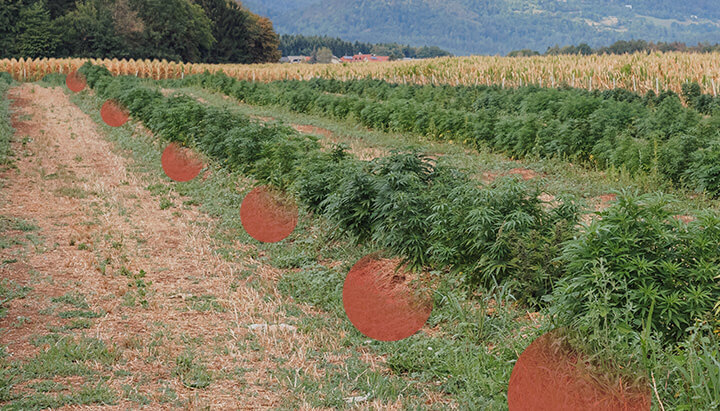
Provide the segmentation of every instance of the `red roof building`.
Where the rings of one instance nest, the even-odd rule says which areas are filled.
[[[378,56],[371,54],[358,54],[353,56],[343,56],[341,59],[342,62],[354,63],[355,62],[385,62],[390,61],[390,56]]]

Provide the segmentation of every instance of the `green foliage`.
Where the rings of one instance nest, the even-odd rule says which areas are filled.
[[[154,0],[136,0],[138,15],[146,26],[143,41],[143,49],[148,56],[172,60],[199,61],[202,53],[211,48],[215,41],[212,35],[211,21],[205,14],[200,6],[188,0],[172,0],[168,1]]]
[[[360,242],[368,240],[372,233],[373,200],[377,194],[374,174],[369,173],[369,166],[356,162],[354,167],[348,167],[343,170],[343,175],[336,189],[328,194],[325,200],[320,203],[320,207],[324,209],[329,220],[336,224],[337,229],[350,234]]]
[[[685,174],[687,180],[695,182],[695,186],[698,190],[705,191],[714,196],[720,196],[720,139],[718,139],[706,148],[702,148],[692,153],[692,160],[689,164]]]
[[[80,293],[75,292],[71,292],[59,297],[55,297],[50,300],[53,302],[62,303],[70,305],[79,309],[88,309],[90,308],[88,304],[84,295]]]
[[[6,317],[7,313],[7,309],[6,304],[14,299],[23,298],[31,291],[31,288],[23,286],[17,285],[14,281],[3,278],[4,279],[0,279],[0,318]]]
[[[674,42],[648,42],[644,40],[619,40],[608,46],[598,47],[593,49],[588,44],[584,43],[574,46],[574,45],[561,47],[557,45],[548,48],[544,55],[579,55],[602,54],[630,54],[644,52],[648,53],[657,52],[674,52],[672,51],[705,53],[717,51],[720,47],[720,44],[711,45],[706,42],[699,43],[695,46],[689,46],[682,42],[672,41]],[[527,50],[509,52],[508,56],[519,55],[540,55],[539,52]],[[628,75],[632,73],[631,64],[621,67],[621,73]]]
[[[547,211],[538,199],[538,191],[529,191],[525,185],[516,179],[500,179],[488,188],[480,187],[470,182],[450,188],[445,187],[431,194],[443,199],[435,203],[428,219],[433,228],[429,233],[432,246],[428,250],[432,262],[439,266],[448,265],[465,273],[469,283],[479,283],[487,287],[511,280],[518,297],[535,304],[552,289],[552,284],[564,274],[564,267],[553,260],[560,251],[561,244],[572,237],[578,217],[578,209],[572,198],[563,198],[560,205]],[[449,179],[456,180],[458,176],[448,176]]]
[[[139,270],[137,274],[131,272],[123,267],[122,274],[128,277],[131,281],[128,282],[128,289],[124,295],[124,305],[131,307],[139,305],[145,308],[149,308],[149,303],[148,299],[151,292],[149,289],[153,282],[145,280],[146,273],[143,269]]]
[[[57,51],[57,56],[65,56],[102,58],[107,56],[118,57],[124,57],[128,55],[127,46],[120,35],[116,30],[112,9],[108,6],[108,2],[104,0],[87,0],[76,2],[75,8],[54,20],[55,33],[60,42]],[[45,55],[54,55],[50,53]]]
[[[91,338],[81,338],[75,339],[71,337],[56,335],[51,335],[52,339],[50,344],[37,355],[22,365],[23,377],[29,379],[63,377],[76,375],[81,376],[89,376],[96,373],[89,365],[93,363],[108,366],[117,362],[119,355],[116,351],[110,351],[103,341]]]
[[[169,1],[149,0],[90,0],[70,1],[66,0],[47,2],[43,0],[4,0],[0,9],[0,57],[81,57],[104,58],[142,58],[190,61],[246,63],[277,61],[280,57],[277,37],[269,20],[255,15],[234,2],[222,0],[173,0]]]
[[[117,402],[117,395],[111,388],[106,385],[104,381],[100,381],[96,384],[85,384],[75,390],[71,394],[59,393],[56,395],[51,395],[43,393],[37,393],[27,394],[9,403],[4,405],[4,409],[11,410],[28,410],[32,409],[37,410],[52,408],[60,408],[67,405],[115,405]]]
[[[356,121],[364,126],[384,131],[411,132],[437,139],[458,141],[473,147],[490,147],[514,157],[556,157],[579,162],[589,167],[622,169],[634,174],[653,174],[668,183],[716,195],[720,192],[720,181],[714,177],[713,140],[719,140],[720,110],[716,116],[703,117],[701,112],[683,106],[678,96],[669,91],[657,96],[650,94],[644,98],[624,90],[594,91],[529,87],[506,90],[496,86],[465,87],[405,85],[370,79],[347,81],[316,79],[308,81],[281,81],[268,84],[239,81],[220,73],[199,75],[165,82],[170,85],[196,85],[224,93],[251,104],[284,106],[294,111]]]
[[[683,410],[716,409],[720,407],[720,338],[707,323],[692,328],[690,337],[679,346],[676,350],[670,354],[671,362],[670,380],[671,384],[667,396],[675,405],[674,409]]]
[[[216,63],[226,63],[230,62],[241,63],[251,63],[250,51],[253,46],[250,42],[248,30],[250,14],[241,8],[237,3],[224,0],[201,0],[196,2],[204,9],[205,13],[212,21],[212,34],[217,42],[214,47],[206,51],[204,57],[205,61]]]
[[[564,245],[561,259],[567,272],[573,274],[560,280],[549,298],[552,313],[558,325],[567,327],[590,347],[592,352],[622,352],[640,345],[645,350],[655,341],[665,345],[681,341],[687,336],[686,329],[694,324],[696,320],[712,320],[714,315],[713,307],[720,297],[720,285],[717,280],[720,272],[720,214],[707,212],[691,223],[687,224],[674,217],[668,207],[669,198],[659,195],[636,195],[625,192],[619,194],[617,203],[600,214],[600,219],[593,221],[584,233]]]
[[[572,198],[559,198],[547,205],[538,201],[535,187],[517,180],[500,180],[487,187],[451,168],[439,167],[418,153],[395,153],[370,162],[357,160],[341,146],[325,151],[311,138],[305,139],[287,127],[257,123],[236,112],[210,107],[179,96],[164,97],[145,81],[123,77],[113,78],[104,70],[86,66],[82,69],[99,98],[120,98],[133,107],[132,116],[146,122],[155,134],[171,140],[167,128],[182,134],[182,140],[231,170],[262,177],[259,183],[269,183],[274,170],[290,170],[288,179],[276,178],[274,184],[284,184],[302,204],[372,248],[382,246],[411,262],[420,262],[442,277],[445,289],[435,290],[436,304],[429,326],[441,326],[441,337],[426,338],[421,335],[387,346],[389,367],[395,372],[412,374],[413,378],[443,380],[443,391],[458,395],[464,403],[482,407],[503,403],[513,360],[538,330],[516,320],[515,298],[540,305],[540,297],[554,290],[550,302],[555,323],[566,326],[576,343],[597,361],[622,366],[625,373],[643,376],[637,366],[643,364],[672,391],[665,393],[683,404],[712,405],[715,384],[708,390],[696,383],[700,377],[714,378],[712,339],[696,356],[687,342],[692,340],[686,328],[699,319],[717,320],[719,217],[710,213],[688,226],[676,220],[659,199],[621,195],[620,204],[606,211],[585,233],[577,231],[578,207]],[[319,250],[308,251],[293,247],[299,269],[281,280],[279,287],[299,300],[311,302],[342,316],[341,292],[345,269],[327,269],[312,262]],[[564,119],[588,112],[603,102],[582,98],[569,99],[565,109],[555,94],[526,97],[516,93],[496,106],[522,103],[524,110],[540,106]],[[176,360],[176,373],[188,387],[206,387],[213,377],[190,350]],[[694,364],[688,375],[668,368],[667,351]],[[211,195],[227,209],[238,202],[231,176],[228,191]],[[198,125],[161,113],[174,109],[197,114]],[[297,145],[307,152],[299,156],[264,147],[265,140],[280,147]],[[602,98],[647,106],[634,95],[616,92]],[[498,284],[496,293],[461,287],[462,282]],[[206,78],[221,86],[227,84],[239,89],[256,85],[234,82],[220,75]],[[491,337],[504,342],[490,352],[476,343]],[[647,105],[659,106],[670,96],[648,98]],[[490,299],[500,308],[494,314],[484,311]],[[338,109],[353,112],[365,110],[361,105]],[[683,136],[669,128],[668,141]],[[459,307],[461,299],[474,308],[468,312]],[[293,103],[306,104],[299,96]],[[175,122],[191,128],[184,131]],[[617,124],[623,122],[607,114]]]
[[[302,200],[310,211],[321,214],[326,211],[324,200],[332,193],[338,191],[338,187],[343,179],[345,172],[350,166],[344,164],[345,161],[352,162],[347,152],[347,146],[339,145],[334,148],[333,153],[319,152],[315,152],[305,157],[299,167],[299,172],[296,180],[292,188],[298,198]]]
[[[44,1],[38,0],[31,4],[21,8],[18,18],[17,25],[15,29],[17,33],[15,51],[19,57],[30,57],[35,58],[48,56],[54,53],[57,41],[55,36],[50,27],[50,14],[46,7]]]
[[[202,389],[206,388],[212,383],[213,379],[211,372],[207,369],[205,365],[199,362],[194,352],[188,349],[182,354],[176,358],[176,365],[174,369],[173,374],[179,377],[184,385],[189,388],[196,389]]]
[[[315,51],[325,47],[329,49],[337,57],[359,54],[368,54],[373,53],[381,55],[394,55],[395,58],[429,58],[447,56],[452,54],[437,47],[419,47],[403,46],[396,43],[382,44],[376,44],[343,41],[341,38],[332,38],[328,36],[307,36],[296,34],[284,34],[280,36],[280,49],[283,56],[298,55],[312,55]]]
[[[6,98],[12,79],[8,73],[0,72],[0,101],[0,167],[4,168],[6,166],[11,162],[11,155],[12,155],[10,142],[14,133],[10,118],[10,101]]]
[[[419,153],[395,153],[369,162],[356,160],[341,147],[323,153],[315,138],[302,135],[287,127],[275,124],[265,125],[222,109],[205,106],[185,96],[164,97],[138,79],[127,77],[111,77],[107,70],[88,65],[81,69],[91,87],[104,98],[115,98],[123,104],[156,135],[198,148],[231,170],[238,170],[256,179],[260,183],[291,190],[308,209],[325,216],[339,233],[345,233],[358,242],[370,242],[403,259],[416,269],[432,263],[440,267],[453,266],[459,269],[472,266],[467,275],[481,277],[487,284],[491,278],[498,282],[514,281],[519,297],[536,302],[549,287],[550,279],[560,276],[560,270],[541,262],[549,258],[562,240],[572,236],[577,216],[569,212],[566,204],[544,210],[536,198],[537,194],[521,183],[476,189],[477,183],[451,169],[436,170],[433,162]],[[452,215],[492,213],[493,220],[458,219],[448,222],[449,216],[438,211],[448,195],[467,199],[456,203]],[[226,76],[209,76],[196,77],[218,86],[255,87],[247,83],[237,83]],[[477,266],[470,261],[489,252],[496,252]],[[305,104],[300,94],[289,103],[300,106]],[[475,201],[467,195],[478,191],[482,201]],[[445,244],[447,238],[465,243]],[[468,244],[474,254],[466,254]],[[513,262],[508,265],[503,262],[506,257]],[[385,116],[385,112],[373,115]]]

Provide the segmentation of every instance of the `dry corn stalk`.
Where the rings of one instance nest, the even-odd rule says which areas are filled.
[[[0,59],[0,71],[8,71],[16,80],[27,81],[37,80],[49,73],[68,73],[78,68],[87,61],[106,66],[114,75],[135,75],[154,79],[179,78],[192,74],[221,71],[238,79],[264,82],[286,79],[332,78],[344,80],[368,77],[401,83],[466,85],[495,84],[510,87],[532,84],[554,87],[565,84],[570,86],[604,90],[619,87],[642,93],[666,89],[680,92],[683,84],[691,80],[699,83],[704,93],[716,95],[720,86],[720,53],[694,54],[676,52],[647,54],[643,53],[622,55],[505,57],[489,56],[462,57],[383,63],[361,63],[330,65],[265,64],[261,65],[175,63],[166,61],[101,59]]]

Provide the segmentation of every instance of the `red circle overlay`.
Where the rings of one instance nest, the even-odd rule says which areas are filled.
[[[71,91],[75,92],[79,92],[83,90],[87,85],[85,77],[79,73],[75,70],[66,76],[66,85]]]
[[[352,267],[345,280],[343,291],[343,303],[346,314],[351,322],[362,334],[373,339],[383,341],[397,341],[411,336],[421,329],[430,316],[433,306],[431,295],[419,291],[415,284],[411,284],[411,273],[401,266],[399,259],[384,259],[375,254],[371,254],[362,258]]]
[[[650,394],[639,389],[625,387],[620,384],[614,387],[608,387],[600,384],[587,370],[583,370],[582,364],[578,365],[578,360],[583,361],[582,357],[575,354],[568,348],[559,343],[554,332],[549,332],[538,338],[521,354],[514,367],[509,381],[508,396],[509,411],[522,411],[526,410],[549,411],[601,410],[650,411]]]
[[[117,101],[113,100],[108,100],[102,105],[100,113],[102,118],[104,122],[108,125],[112,127],[119,127],[125,124],[128,120],[129,114]]]
[[[240,211],[241,223],[248,234],[255,239],[262,242],[273,243],[278,242],[288,237],[295,229],[298,219],[298,209],[295,203],[266,186],[258,186],[249,192],[245,197],[241,205]]]
[[[173,142],[166,147],[162,154],[161,159],[162,168],[167,176],[173,180],[179,182],[186,182],[195,178],[204,167],[202,161],[196,153],[190,149],[183,147],[178,144]]]

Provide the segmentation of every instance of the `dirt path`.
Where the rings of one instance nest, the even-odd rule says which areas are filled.
[[[69,101],[61,89],[25,84],[12,90],[9,97],[14,100],[16,137],[15,152],[20,154],[16,169],[4,174],[0,214],[32,221],[38,226],[44,249],[23,253],[16,248],[0,249],[0,256],[7,262],[0,266],[0,276],[33,289],[27,297],[8,302],[8,315],[0,319],[0,339],[7,348],[9,360],[28,360],[49,346],[30,344],[33,338],[47,334],[50,327],[67,327],[71,320],[56,315],[64,306],[56,298],[80,292],[93,312],[100,313],[85,330],[73,332],[102,340],[120,356],[107,383],[119,396],[117,408],[136,407],[146,399],[152,408],[175,406],[195,408],[246,409],[277,406],[290,395],[272,371],[276,364],[272,359],[285,357],[285,366],[321,377],[323,370],[305,355],[319,339],[328,344],[327,335],[307,336],[291,327],[272,327],[270,332],[250,325],[292,323],[292,318],[283,318],[279,295],[264,295],[242,275],[250,270],[253,278],[272,282],[280,273],[249,258],[241,263],[230,263],[213,254],[209,229],[198,223],[208,219],[192,207],[162,210],[139,176],[128,171],[128,160],[114,153],[91,119]],[[75,377],[58,377],[54,379],[74,388],[85,382]],[[207,388],[197,389],[197,380],[202,381],[204,371],[213,376]],[[22,316],[22,326],[12,326]],[[9,258],[20,253],[22,258]]]

